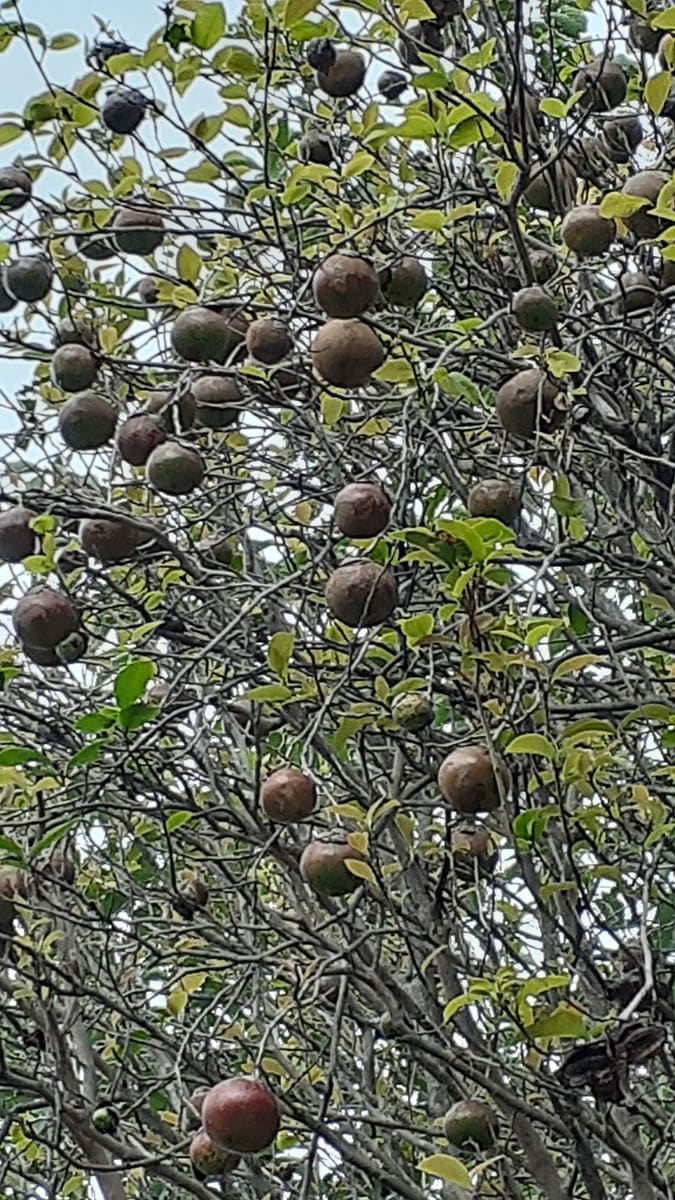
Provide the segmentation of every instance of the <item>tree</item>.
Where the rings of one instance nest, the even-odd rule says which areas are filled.
[[[130,47],[107,26],[93,45],[68,32],[48,41],[19,2],[4,6],[0,47],[21,45],[40,90],[1,125],[2,353],[32,374],[6,401],[0,543],[3,571],[0,925],[2,1195],[9,1197],[319,1197],[330,1200],[481,1196],[654,1200],[671,1195],[673,1086],[672,1028],[675,590],[672,312],[671,41],[675,10],[644,2],[401,1],[249,0],[227,18],[222,3],[170,2],[144,45]],[[81,74],[61,83],[58,52],[80,47]]]

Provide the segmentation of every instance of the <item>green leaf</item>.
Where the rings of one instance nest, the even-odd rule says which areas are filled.
[[[508,161],[504,161],[499,164],[495,173],[495,183],[500,197],[503,201],[507,201],[512,194],[518,174],[518,168],[515,163]]]
[[[541,112],[550,117],[556,119],[560,119],[565,117],[567,111],[566,106],[561,100],[554,98],[543,98],[538,105]]]
[[[37,762],[45,764],[49,764],[50,759],[41,752],[28,747],[8,746],[0,751],[0,767],[5,766],[15,766],[22,765],[32,762]]]
[[[69,33],[65,33],[54,36],[49,42],[48,49],[56,51],[68,49],[79,44],[80,39],[77,35]]]
[[[370,866],[366,863],[358,859],[349,858],[345,860],[345,865],[350,873],[374,886],[377,886],[377,882]]]
[[[647,104],[651,111],[656,115],[660,114],[665,104],[669,94],[672,81],[672,76],[669,70],[665,70],[660,72],[647,81],[644,90],[644,97]]]
[[[188,999],[188,994],[182,986],[180,986],[171,992],[167,1000],[167,1010],[175,1017],[179,1017],[185,1009]]]
[[[409,645],[412,645],[431,634],[434,627],[434,618],[432,613],[425,613],[423,614],[418,614],[400,621],[400,626]]]
[[[553,760],[556,756],[556,749],[552,742],[542,734],[530,733],[517,736],[506,747],[503,753],[512,754],[533,754]]]
[[[283,702],[291,698],[292,694],[289,688],[281,684],[270,684],[257,687],[250,690],[246,693],[246,698],[252,701],[265,702]]]
[[[76,817],[55,827],[47,834],[35,844],[31,848],[31,857],[34,859],[38,858],[43,852],[62,839],[79,823]]]
[[[282,28],[285,30],[290,30],[310,13],[318,7],[320,0],[286,0],[283,12],[282,21]]]
[[[430,140],[437,135],[437,127],[434,121],[424,113],[416,113],[409,117],[399,126],[391,130],[400,140]]]
[[[534,1021],[527,1029],[529,1037],[536,1038],[548,1037],[565,1038],[578,1038],[583,1037],[586,1031],[585,1022],[580,1012],[575,1008],[563,1002],[554,1011],[551,1015],[542,1017]]]
[[[443,1154],[435,1154],[425,1158],[417,1164],[417,1169],[425,1173],[440,1178],[449,1183],[466,1190],[471,1191],[473,1187],[469,1173],[466,1167],[455,1157]]]
[[[576,674],[584,669],[588,666],[603,661],[603,656],[587,653],[589,654],[577,655],[559,664],[555,669],[552,676],[552,680],[555,681],[568,674]]]
[[[9,854],[23,865],[25,862],[23,851],[19,845],[7,835],[0,835],[0,853]]]
[[[155,675],[155,665],[151,661],[141,659],[128,664],[117,674],[114,687],[115,697],[120,708],[123,709],[131,705],[142,696],[149,681]]]
[[[445,1006],[443,1012],[443,1019],[444,1023],[448,1023],[456,1013],[468,1004],[475,1002],[476,997],[468,993],[453,997]]]
[[[170,814],[166,822],[166,826],[167,832],[171,833],[180,828],[194,818],[195,814],[187,810],[180,810]]]
[[[0,126],[0,146],[11,142],[22,136],[25,131],[23,127],[15,123],[8,122]]]
[[[225,33],[225,16],[223,5],[218,2],[203,4],[192,21],[191,35],[193,44],[199,49],[210,50]]]
[[[280,631],[273,635],[269,643],[267,660],[271,670],[283,680],[287,680],[288,670],[288,664],[293,652],[295,641],[295,637],[292,632]]]
[[[141,702],[123,707],[119,714],[118,723],[121,728],[128,731],[137,729],[148,723],[156,718],[160,711],[158,706]]]
[[[442,210],[431,209],[415,214],[410,221],[411,228],[424,231],[441,231],[444,227],[447,220],[447,216]]]
[[[599,209],[600,215],[605,218],[623,218],[632,215],[642,208],[650,206],[650,200],[640,197],[627,195],[622,192],[610,192],[602,198]]]
[[[548,350],[546,356],[547,364],[551,372],[556,378],[560,378],[566,374],[576,372],[581,369],[581,363],[577,356],[566,351],[558,350]]]
[[[99,712],[86,714],[76,720],[73,727],[79,732],[88,733],[99,733],[109,728],[114,724],[115,718],[114,712],[104,710]]]
[[[200,256],[188,245],[184,244],[180,249],[177,255],[177,268],[180,279],[185,282],[192,283],[196,282],[199,276],[202,264]]]
[[[652,28],[668,31],[675,30],[675,7],[671,7],[651,17],[649,22]],[[646,11],[643,7],[641,15],[646,15]],[[633,9],[633,3],[629,6]]]

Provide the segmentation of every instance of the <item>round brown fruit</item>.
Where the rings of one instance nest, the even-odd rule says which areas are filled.
[[[657,54],[662,36],[662,30],[652,29],[646,19],[638,15],[633,15],[629,23],[628,40],[633,48],[648,54]]]
[[[172,327],[171,338],[174,350],[180,357],[188,361],[206,363],[211,361],[221,364],[227,357],[230,347],[230,340],[226,322],[222,315],[214,310],[199,306],[193,306],[185,309],[177,318]]]
[[[240,414],[240,408],[243,396],[236,379],[232,376],[208,375],[199,378],[192,386],[192,394],[196,403],[196,414],[198,422],[205,427],[215,429],[224,429],[236,423]]]
[[[334,897],[340,897],[353,893],[363,882],[344,865],[348,859],[362,861],[363,855],[347,843],[329,842],[316,840],[307,844],[300,860],[300,871],[303,879],[317,894]]]
[[[262,1083],[248,1078],[238,1077],[226,1080],[213,1087],[203,1101],[202,1110],[203,1127],[210,1138],[220,1148],[236,1154],[256,1154],[268,1147],[274,1140],[280,1127],[280,1113],[274,1094]]]
[[[91,261],[106,261],[116,256],[116,249],[111,240],[105,238],[98,230],[88,230],[75,234],[75,243],[79,254]]]
[[[16,306],[18,302],[14,297],[9,294],[4,284],[4,270],[0,270],[0,313],[5,313],[13,310]]]
[[[64,391],[69,392],[82,392],[94,382],[98,373],[98,365],[95,357],[90,348],[83,345],[75,344],[67,344],[59,347],[53,355],[51,365],[51,373],[54,383]]]
[[[404,34],[397,43],[398,54],[404,66],[427,66],[419,55],[439,55],[443,53],[445,47],[442,32],[439,26],[433,21],[423,21],[409,26]]]
[[[261,787],[260,797],[263,810],[268,818],[275,822],[285,824],[306,820],[314,809],[316,800],[316,789],[312,779],[295,767],[284,767],[276,770],[266,778]]]
[[[116,247],[122,253],[144,256],[152,254],[164,241],[164,224],[162,216],[159,212],[146,208],[123,207],[116,212],[111,223],[111,229]]]
[[[564,418],[564,412],[556,407],[554,403],[559,393],[557,385],[538,369],[529,369],[519,372],[500,387],[495,398],[497,415],[503,427],[509,434],[526,439],[531,438],[534,434],[539,416],[543,429],[552,429],[559,425]]]
[[[380,283],[383,294],[388,303],[396,307],[413,308],[421,301],[429,286],[429,280],[426,270],[421,262],[413,256],[404,256],[394,264],[380,273]]]
[[[200,1129],[201,1125],[201,1113],[203,1102],[210,1089],[207,1085],[202,1087],[196,1088],[184,1103],[181,1122],[181,1126],[184,1132],[191,1132]]]
[[[248,327],[246,335],[246,345],[249,355],[255,360],[266,365],[275,365],[290,354],[293,344],[288,326],[281,320],[277,318],[261,318],[251,323]]]
[[[47,648],[32,646],[22,642],[21,649],[29,660],[41,666],[50,667],[57,667],[80,660],[86,652],[88,643],[85,635],[79,630],[60,641],[56,648]]]
[[[191,1163],[196,1177],[201,1180],[206,1180],[210,1178],[218,1178],[236,1168],[240,1160],[240,1155],[231,1153],[216,1146],[204,1129],[200,1129],[195,1134],[191,1141],[189,1152]]]
[[[51,650],[71,634],[77,631],[79,623],[78,616],[72,601],[64,594],[47,587],[40,587],[21,598],[14,611],[12,619],[14,630],[21,642],[38,649]]]
[[[228,537],[222,537],[213,542],[204,542],[199,547],[206,557],[213,560],[219,565],[227,567],[232,563],[234,553],[234,549],[232,544]]]
[[[128,418],[119,426],[116,436],[116,443],[119,454],[124,461],[133,466],[143,466],[154,449],[165,442],[167,438],[166,432],[158,421],[149,414],[143,413]]]
[[[643,312],[654,305],[657,293],[653,282],[645,272],[638,271],[636,272],[625,272],[619,277],[615,298],[618,309],[625,315]]]
[[[385,494],[378,485],[365,482],[357,482],[346,485],[337,495],[334,504],[334,521],[341,533],[350,538],[359,539],[367,539],[375,537],[386,529],[390,518],[390,504]]]
[[[555,275],[557,268],[557,260],[555,254],[543,250],[535,251],[530,254],[530,261],[536,282],[540,284],[546,283]]]
[[[173,419],[177,416],[180,431],[186,431],[194,425],[196,418],[196,402],[191,391],[183,393],[177,403],[173,392],[162,390],[157,390],[150,395],[145,406],[147,412],[158,416],[161,426],[168,432],[174,432]]]
[[[378,90],[385,100],[392,102],[397,101],[409,85],[408,77],[400,71],[393,69],[387,69],[380,74],[377,81],[377,86]]]
[[[338,253],[330,256],[318,267],[313,276],[312,287],[314,298],[319,308],[330,317],[348,318],[360,316],[375,300],[379,292],[379,278],[376,271],[368,261],[356,255]]]
[[[384,349],[376,333],[360,320],[345,320],[333,319],[323,325],[314,338],[311,349],[313,364],[318,375],[326,382],[338,387],[355,389],[365,386],[369,381],[371,376],[384,362]]]
[[[201,484],[205,474],[204,461],[198,452],[173,442],[167,442],[154,449],[146,463],[146,477],[149,483],[160,492],[172,495],[187,495]]]
[[[653,238],[659,235],[665,227],[665,222],[660,218],[649,213],[649,209],[655,206],[661,189],[670,181],[670,176],[664,172],[656,170],[646,170],[637,173],[628,178],[623,186],[622,191],[625,195],[644,199],[649,202],[636,212],[623,218],[626,225],[636,237],[642,239]]]
[[[83,549],[88,556],[93,557],[105,564],[118,562],[133,556],[142,542],[150,540],[133,526],[123,521],[112,521],[101,519],[89,519],[81,521],[79,529],[79,537]]]
[[[580,178],[597,186],[601,186],[607,172],[614,172],[613,164],[605,143],[600,137],[591,136],[583,138],[569,149],[568,154],[576,172]]]
[[[503,793],[507,791],[510,783],[510,772],[500,756],[495,755],[496,775],[492,757],[486,747],[479,745],[470,745],[457,748],[444,759],[438,771],[438,784],[444,799],[454,811],[467,815],[474,815],[480,812],[492,812],[501,806],[500,782]]]
[[[110,441],[114,434],[116,422],[116,413],[114,408],[103,396],[91,391],[85,391],[71,397],[59,410],[59,431],[66,445],[75,450],[97,449]]]
[[[481,481],[474,486],[469,493],[467,503],[469,514],[474,517],[496,518],[508,526],[517,520],[521,507],[519,490],[505,480],[489,478]]]
[[[0,169],[0,209],[4,211],[15,211],[22,207],[30,200],[32,193],[32,179],[29,173],[22,168],[14,166],[8,166]]]
[[[606,252],[617,234],[614,219],[602,217],[598,205],[580,205],[570,210],[562,221],[561,236],[567,247],[580,257],[596,256]]]
[[[301,139],[298,146],[298,155],[302,162],[326,166],[330,166],[334,158],[333,144],[329,136],[316,130],[310,130]]]
[[[459,876],[470,879],[474,879],[474,871],[476,864],[480,874],[490,874],[494,869],[498,860],[498,853],[488,830],[482,826],[476,827],[458,827],[453,829],[451,837],[451,851],[456,871]]]
[[[581,106],[595,112],[604,112],[615,108],[624,101],[627,91],[627,79],[619,63],[598,59],[586,64],[577,71],[572,86],[572,91],[585,93],[579,102]]]
[[[364,559],[346,563],[338,567],[331,575],[326,586],[326,601],[331,615],[351,628],[368,627],[381,624],[390,617],[398,602],[397,587],[395,577],[389,569],[369,559]]]
[[[358,92],[364,82],[366,73],[366,62],[358,51],[346,50],[337,53],[334,61],[327,70],[321,70],[317,72],[317,83],[326,94],[332,97],[339,98],[350,97]]]
[[[37,514],[20,506],[17,506],[0,515],[0,561],[8,563],[18,563],[35,551],[36,536],[31,527],[30,522]]]
[[[556,328],[559,316],[558,307],[555,300],[540,285],[532,285],[521,289],[514,294],[512,302],[512,310],[516,321],[520,328],[528,332],[549,332]]]
[[[638,148],[643,138],[643,130],[639,117],[627,116],[612,119],[603,125],[601,133],[601,138],[606,151],[613,162],[621,164],[627,163]]]
[[[45,298],[51,288],[53,277],[53,268],[51,262],[41,255],[20,257],[7,265],[4,271],[4,285],[9,294],[17,300],[29,303],[34,303]]]
[[[497,1121],[493,1110],[478,1099],[467,1099],[454,1104],[444,1117],[443,1128],[445,1136],[453,1146],[460,1148],[469,1143],[473,1143],[482,1149],[489,1149],[494,1141]]]
[[[323,37],[313,39],[307,44],[305,52],[305,57],[308,64],[314,69],[318,71],[328,71],[334,63],[336,59],[337,53],[334,45],[330,39]]]
[[[209,891],[207,886],[199,877],[192,876],[183,880],[180,885],[178,890],[181,897],[192,909],[201,909],[207,906],[209,898]]]
[[[570,161],[558,159],[552,164],[533,173],[523,195],[528,204],[535,209],[550,212],[565,213],[574,202],[577,182],[575,167]]]
[[[418,732],[430,725],[434,716],[433,706],[428,698],[418,693],[406,693],[396,697],[392,705],[392,717],[402,729],[412,732]]]
[[[27,889],[25,876],[23,872],[17,868],[5,866],[0,868],[0,897],[10,900],[16,898],[27,899]]]

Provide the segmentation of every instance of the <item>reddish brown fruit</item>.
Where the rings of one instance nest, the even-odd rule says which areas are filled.
[[[246,344],[249,355],[256,361],[266,365],[275,365],[290,354],[293,344],[288,326],[278,318],[262,318],[251,323],[248,327],[246,335]]]
[[[500,784],[503,792],[507,792],[510,784],[510,773],[502,759],[496,754],[495,759],[499,781],[488,749],[480,744],[457,748],[445,758],[438,772],[438,784],[444,799],[455,811],[467,815],[494,811],[501,805]]]
[[[149,483],[159,491],[172,495],[187,495],[202,483],[205,472],[204,460],[198,452],[173,442],[166,442],[155,449],[147,460],[146,467],[146,477]]]
[[[349,97],[357,93],[364,81],[366,73],[366,62],[358,51],[346,50],[337,53],[334,61],[327,70],[317,72],[317,82],[324,92],[330,96],[338,98]]]
[[[446,1138],[452,1145],[460,1148],[466,1144],[472,1142],[482,1149],[488,1149],[494,1143],[497,1121],[495,1113],[481,1101],[474,1098],[455,1103],[445,1116],[443,1127]]]
[[[183,393],[177,403],[172,392],[164,390],[157,390],[151,394],[146,403],[146,412],[157,416],[161,425],[169,434],[175,432],[173,423],[177,416],[179,431],[186,431],[194,425],[196,418],[196,402],[191,391]]]
[[[141,543],[148,540],[147,536],[142,534],[134,527],[123,521],[112,521],[97,519],[82,521],[79,528],[79,539],[86,554],[97,559],[104,564],[115,563],[133,556]]]
[[[312,291],[317,304],[329,317],[348,318],[360,316],[375,300],[379,292],[379,278],[377,273],[368,261],[358,256],[339,253],[328,257],[316,270],[312,282]]]
[[[559,393],[557,385],[538,369],[528,369],[518,373],[502,385],[495,397],[496,411],[503,428],[512,435],[526,439],[531,439],[537,427],[538,417],[542,431],[547,431],[558,426],[564,419],[564,412],[554,404]]]
[[[60,642],[78,629],[79,623],[77,613],[70,599],[64,594],[47,587],[41,587],[24,596],[19,602],[13,614],[13,626],[18,638],[29,646],[47,650],[55,648]]]
[[[219,429],[228,427],[236,423],[240,414],[240,406],[244,396],[236,380],[233,376],[207,375],[199,378],[192,386],[192,394],[196,403],[196,413],[199,424],[208,428]]]
[[[344,388],[357,388],[365,386],[369,381],[372,373],[384,363],[384,349],[376,333],[361,321],[335,319],[329,321],[319,330],[312,343],[311,352],[316,373],[326,382]]]
[[[89,390],[71,397],[59,410],[59,431],[66,445],[76,450],[96,449],[107,443],[113,436],[116,423],[116,413],[114,407],[102,396]]]
[[[520,512],[520,495],[518,489],[508,482],[500,479],[484,479],[475,485],[469,493],[467,503],[469,514],[473,517],[495,518],[508,525],[513,523],[517,518]]]
[[[622,190],[625,195],[643,199],[647,201],[643,208],[623,218],[624,222],[637,238],[655,238],[665,227],[665,222],[660,218],[651,214],[649,210],[656,205],[659,194],[662,189],[670,180],[670,176],[665,172],[657,170],[647,170],[638,172],[627,179],[623,186]]]
[[[624,101],[627,91],[627,82],[626,77],[620,65],[610,60],[598,59],[581,67],[574,78],[572,89],[575,92],[580,91],[584,93],[579,102],[580,106],[596,112],[603,112],[615,108]]]
[[[429,278],[425,268],[419,260],[412,256],[404,256],[394,264],[380,273],[380,280],[383,293],[388,303],[393,306],[407,308],[414,308],[422,299],[429,287]]]
[[[17,506],[0,515],[0,561],[11,563],[18,563],[34,552],[37,537],[29,525],[36,514],[20,506]]]
[[[116,436],[116,445],[122,459],[131,465],[138,466],[144,465],[152,452],[156,447],[166,441],[167,437],[166,433],[158,421],[148,414],[138,414],[127,419],[119,426]]]
[[[315,840],[307,845],[300,859],[300,871],[303,879],[317,894],[335,897],[340,897],[353,893],[363,882],[344,865],[348,859],[363,861],[363,855],[347,843],[327,842]]]
[[[182,899],[193,909],[205,908],[208,903],[209,897],[209,891],[207,885],[198,877],[192,876],[182,881],[178,890]]]
[[[331,574],[326,586],[326,601],[332,616],[352,628],[378,626],[390,617],[398,602],[397,587],[395,577],[389,569],[369,559],[344,563]]]
[[[189,1149],[189,1153],[194,1172],[197,1178],[204,1180],[211,1178],[218,1178],[234,1169],[240,1161],[240,1155],[231,1153],[216,1146],[204,1129],[200,1129],[193,1137]]]
[[[451,850],[456,870],[460,877],[470,879],[474,879],[474,870],[476,863],[480,874],[491,874],[498,860],[498,853],[487,829],[480,826],[476,828],[470,827],[458,827],[452,831],[451,840]]]
[[[203,1101],[202,1118],[205,1131],[218,1148],[237,1154],[256,1154],[268,1147],[274,1140],[280,1127],[280,1114],[277,1102],[273,1094],[264,1084],[248,1078],[239,1077],[226,1080],[213,1087]]]
[[[363,482],[357,482],[345,486],[336,496],[334,504],[334,522],[345,536],[356,539],[372,538],[383,532],[388,526],[390,515],[390,503],[379,485]]]
[[[285,824],[306,820],[314,809],[316,800],[316,790],[313,780],[295,767],[284,767],[275,771],[263,782],[260,793],[261,805],[267,817],[274,822]]]
[[[587,204],[574,208],[565,216],[561,228],[561,236],[567,247],[581,258],[596,256],[604,253],[609,249],[616,234],[616,226],[613,219],[602,217],[598,205]]]

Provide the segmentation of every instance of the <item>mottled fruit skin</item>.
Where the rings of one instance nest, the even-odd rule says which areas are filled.
[[[205,473],[204,461],[198,452],[171,442],[167,442],[153,450],[146,464],[146,476],[149,483],[159,491],[171,495],[187,495],[201,484]]]
[[[664,221],[658,217],[650,214],[649,209],[655,205],[661,190],[669,181],[670,176],[664,172],[655,170],[646,170],[637,173],[627,179],[623,186],[622,191],[625,195],[643,198],[649,201],[643,208],[623,218],[624,222],[633,234],[640,239],[656,237],[664,228]]]
[[[599,205],[582,205],[569,211],[562,222],[561,235],[567,247],[581,258],[603,254],[609,249],[616,235],[616,226],[614,220],[600,216]]]
[[[210,361],[221,363],[225,362],[230,346],[226,322],[220,313],[200,306],[194,306],[184,310],[175,320],[171,334],[172,345],[177,355],[189,361],[206,363]]]
[[[519,515],[520,511],[520,495],[518,489],[508,482],[500,479],[485,479],[476,484],[469,493],[467,503],[469,514],[473,517],[495,518],[507,525],[513,524]]]
[[[90,387],[97,377],[98,371],[97,360],[89,347],[75,343],[69,343],[58,348],[52,358],[51,367],[51,375],[54,383],[64,391],[69,392],[81,392]]]
[[[326,382],[342,388],[357,388],[366,386],[371,376],[384,362],[384,349],[376,333],[361,321],[333,319],[327,322],[317,333],[311,347],[312,360],[317,374]]]
[[[529,440],[534,434],[537,424],[538,409],[541,417],[541,428],[545,430],[556,427],[564,418],[564,413],[553,405],[558,393],[558,388],[543,372],[536,368],[519,372],[503,384],[496,394],[495,401],[497,414],[503,427],[509,434]]]
[[[125,207],[118,210],[115,214],[111,225],[111,229],[115,245],[120,252],[134,255],[147,256],[153,253],[164,241],[164,222],[160,213],[150,209]]]
[[[396,579],[389,569],[368,559],[343,564],[332,573],[326,585],[326,601],[332,616],[352,628],[369,627],[381,624],[391,616],[398,602]]]
[[[116,423],[116,412],[112,405],[103,397],[93,392],[86,391],[71,397],[59,410],[59,431],[64,441],[71,449],[80,450],[96,449],[106,444],[113,436]]]
[[[396,307],[413,308],[421,301],[429,286],[429,280],[426,270],[421,262],[413,256],[404,256],[380,274],[380,282],[384,296],[388,303]]]
[[[196,414],[199,424],[212,429],[224,429],[236,423],[240,414],[240,406],[243,400],[243,395],[236,379],[231,376],[207,375],[199,378],[192,386],[192,394],[196,403]]]
[[[251,1079],[236,1077],[222,1082],[213,1087],[203,1101],[202,1110],[203,1126],[207,1134],[218,1147],[235,1154],[256,1154],[267,1148],[274,1141],[280,1126],[280,1114],[277,1102],[273,1094],[264,1084]]]
[[[109,90],[101,110],[101,118],[104,125],[113,132],[117,134],[127,134],[133,132],[140,124],[145,114],[146,108],[146,102],[142,94],[133,89],[122,86]]]
[[[392,102],[400,98],[400,97],[409,85],[408,77],[401,72],[394,69],[387,69],[380,74],[377,81],[377,89],[385,100]]]
[[[582,66],[575,76],[572,87],[573,92],[581,91],[585,93],[579,101],[580,105],[595,112],[603,112],[615,108],[624,101],[627,90],[627,80],[622,68],[615,62],[599,59]]]
[[[30,526],[30,522],[37,514],[20,506],[16,506],[0,515],[0,561],[8,563],[17,563],[35,552],[36,536]]]
[[[515,320],[521,329],[530,332],[550,332],[556,327],[559,318],[558,307],[555,301],[544,289],[537,285],[533,285],[521,289],[513,295],[512,309]]]
[[[33,303],[45,298],[51,288],[53,277],[53,268],[50,262],[42,256],[23,256],[7,265],[4,272],[4,285],[9,294],[17,300],[29,303]]]
[[[298,155],[302,162],[330,166],[334,159],[333,145],[330,137],[315,130],[310,130],[301,139],[298,146]]]
[[[189,1153],[194,1172],[197,1178],[203,1180],[211,1178],[218,1178],[234,1169],[240,1161],[240,1156],[219,1148],[211,1139],[204,1129],[200,1129],[193,1137],[189,1149]]]
[[[266,365],[273,365],[279,362],[290,354],[293,344],[288,326],[282,321],[276,318],[262,318],[251,323],[248,328],[246,336],[246,345],[249,355],[257,361]]]
[[[103,563],[115,563],[131,557],[144,539],[142,534],[132,526],[122,521],[111,521],[96,519],[81,521],[79,529],[79,538],[84,551],[91,557],[96,558]]]
[[[475,1143],[480,1149],[489,1149],[494,1142],[496,1119],[494,1112],[480,1100],[470,1099],[455,1103],[445,1116],[443,1126],[445,1136],[452,1145],[459,1148],[470,1142]]]
[[[158,421],[149,414],[139,414],[128,418],[119,426],[116,436],[116,443],[119,454],[124,461],[133,466],[144,466],[153,450],[167,440],[167,434]]]
[[[390,517],[390,504],[385,494],[378,485],[365,482],[357,482],[346,485],[337,495],[334,504],[334,521],[341,533],[350,538],[365,539],[376,537],[387,528]]]
[[[392,717],[402,729],[412,732],[418,732],[430,725],[434,716],[434,709],[428,698],[418,693],[407,693],[396,697],[392,705]]]
[[[471,745],[453,750],[443,761],[438,771],[438,784],[443,797],[453,810],[466,815],[495,811],[501,804],[500,788],[491,757],[487,748],[480,745]],[[503,792],[508,791],[511,776],[503,760],[497,755],[495,759]]]
[[[0,169],[0,209],[4,211],[16,211],[25,205],[32,196],[32,179],[29,173],[20,167],[8,166]]]
[[[348,870],[345,864],[348,859],[362,860],[364,856],[347,843],[312,841],[306,847],[300,859],[300,870],[302,878],[317,894],[335,897],[339,897],[351,894],[359,887],[362,881]]]
[[[318,307],[329,317],[349,318],[360,316],[375,300],[379,292],[379,279],[377,273],[368,261],[355,255],[335,254],[330,256],[317,268],[312,281],[312,291]]]
[[[14,611],[12,619],[14,630],[20,641],[35,648],[48,650],[54,649],[60,642],[78,629],[79,622],[77,613],[71,600],[64,594],[47,587],[41,587],[29,593],[19,601]]]
[[[177,403],[172,392],[161,390],[154,391],[145,403],[146,412],[157,416],[162,427],[168,432],[174,432],[174,421],[177,417],[179,431],[186,431],[194,425],[196,418],[196,402],[191,391],[184,392]]]
[[[363,84],[366,73],[366,63],[360,52],[349,50],[338,52],[332,65],[326,70],[317,71],[317,82],[322,90],[328,95],[337,98],[349,97],[357,93]]]
[[[491,839],[489,831],[481,826],[476,827],[458,827],[452,831],[451,840],[451,852],[457,874],[463,878],[474,879],[476,864],[480,874],[490,874],[494,869],[497,863],[499,855]]]
[[[311,778],[295,767],[283,767],[275,771],[263,781],[260,793],[261,805],[267,817],[272,821],[283,824],[306,820],[314,809],[316,801],[316,792],[314,783]]]

